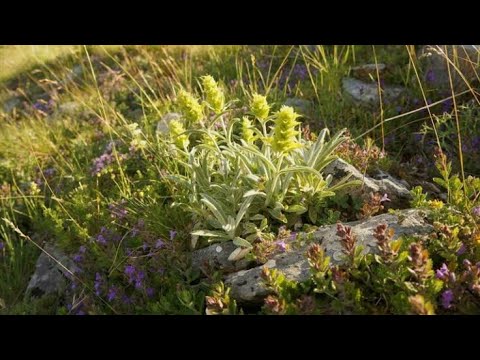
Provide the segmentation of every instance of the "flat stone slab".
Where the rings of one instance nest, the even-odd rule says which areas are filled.
[[[26,297],[40,297],[51,294],[60,294],[64,292],[67,284],[67,276],[69,276],[68,272],[50,257],[43,252],[42,252],[39,257],[36,264],[36,269],[29,282],[26,292]],[[71,271],[76,271],[77,267],[69,257],[56,248],[50,245],[46,245],[44,249],[64,266]]]
[[[224,283],[231,288],[231,296],[240,303],[249,304],[259,304],[270,293],[264,286],[261,276],[263,267],[275,268],[283,272],[287,279],[301,282],[307,280],[310,275],[308,260],[306,254],[309,244],[288,252],[276,255],[265,264],[247,270],[243,270],[227,275]],[[350,222],[345,224],[352,227],[352,231],[357,236],[357,245],[364,245],[364,253],[377,253],[377,247],[373,232],[378,225],[386,223],[389,228],[395,229],[394,240],[403,235],[411,235],[411,236],[428,234],[433,230],[433,226],[426,221],[426,212],[416,209],[399,210],[394,214],[382,214],[363,221]],[[312,242],[320,243],[333,264],[343,262],[343,255],[340,241],[336,233],[336,224],[320,228],[314,233]]]
[[[343,90],[354,100],[360,103],[368,105],[374,105],[379,104],[380,98],[377,83],[366,82],[352,78],[344,78],[342,81]],[[399,86],[383,85],[382,100],[389,102],[393,101],[399,97],[405,90],[405,88]]]

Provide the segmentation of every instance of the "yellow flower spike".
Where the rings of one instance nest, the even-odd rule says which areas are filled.
[[[283,106],[276,114],[275,124],[272,145],[273,150],[278,152],[287,153],[293,150],[302,146],[297,140],[296,136],[299,134],[299,131],[295,130],[295,127],[301,123],[295,120],[300,116],[294,112],[293,108],[288,106]]]
[[[252,112],[255,116],[257,118],[262,121],[266,119],[269,115],[270,107],[267,102],[266,97],[258,94],[253,94],[253,97],[250,106]]]
[[[184,114],[186,119],[194,123],[199,122],[203,117],[203,111],[202,107],[196,98],[190,93],[184,90],[180,90],[177,98],[177,102],[181,110]]]
[[[219,114],[223,111],[224,107],[224,102],[225,98],[223,93],[217,83],[212,76],[209,75],[201,77],[203,88],[203,90],[206,95],[206,100],[215,113]]]
[[[250,120],[246,117],[244,117],[243,116],[241,126],[242,124],[242,138],[249,144],[251,144],[256,140],[254,131],[252,129],[252,124]]]
[[[189,146],[189,140],[188,135],[184,133],[185,131],[184,127],[183,127],[182,123],[176,120],[172,120],[169,124],[169,126],[170,134],[174,142],[177,147],[183,150],[184,149]]]

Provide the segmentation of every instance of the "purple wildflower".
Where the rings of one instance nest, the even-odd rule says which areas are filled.
[[[108,301],[110,301],[114,300],[117,296],[117,290],[114,286],[110,287],[107,296]]]
[[[154,295],[154,289],[150,287],[146,289],[146,293],[149,298],[153,297]]]
[[[101,234],[99,234],[98,236],[97,234],[96,241],[99,243],[103,245],[106,245],[107,243],[107,241],[105,237]]]
[[[143,243],[142,248],[145,252],[148,248],[149,246],[147,243]]]
[[[0,251],[4,249],[5,245],[4,246],[4,242],[0,241]]]
[[[43,172],[46,177],[50,177],[54,175],[56,171],[55,168],[49,168],[47,169],[43,171],[45,172]]]
[[[79,252],[79,253],[84,254],[86,252],[86,248],[83,244],[81,247],[80,245]]]
[[[95,294],[98,296],[102,295],[101,294],[101,288],[103,284],[103,280],[101,275],[97,272],[95,276],[95,280],[94,284]]]
[[[177,233],[177,231],[175,230],[170,230],[169,233],[170,239],[171,241],[176,237]]]
[[[444,101],[442,105],[442,111],[448,113],[450,112],[453,106],[453,103],[452,99],[447,99],[449,100]]]
[[[436,270],[436,277],[439,279],[444,280],[449,276],[450,272],[446,264],[444,263],[443,263],[440,269]]]
[[[136,269],[133,265],[127,265],[126,267],[125,265],[124,273],[130,277],[133,277],[134,273],[135,275]]]
[[[73,261],[79,263],[83,261],[83,256],[80,254],[76,254],[75,256],[74,254]]]
[[[276,244],[277,248],[282,252],[285,252],[287,247],[286,242],[282,240],[283,241],[277,241]]]
[[[474,215],[480,217],[480,206],[476,206],[478,207],[474,207],[472,211]]]
[[[297,236],[297,233],[295,232],[291,232],[290,237],[290,241],[295,241]]]
[[[155,245],[155,248],[158,249],[163,248],[165,246],[165,242],[161,239],[158,239]]]
[[[122,220],[127,216],[128,212],[123,206],[126,202],[127,201],[123,200],[118,204],[110,204],[108,207],[111,213],[111,217],[114,218],[121,220]]]
[[[480,136],[477,136],[473,138],[471,142],[472,149],[477,152],[478,151],[480,150]]]
[[[429,69],[427,73],[425,78],[427,83],[433,83],[435,80],[435,74],[433,70],[434,69]]]
[[[462,243],[461,247],[460,248],[457,252],[456,254],[459,256],[465,254],[466,250],[466,248],[465,244]]]
[[[448,309],[452,307],[452,304],[451,304],[454,299],[454,296],[452,291],[450,290],[446,290],[446,291],[442,293],[442,306],[446,309]]]

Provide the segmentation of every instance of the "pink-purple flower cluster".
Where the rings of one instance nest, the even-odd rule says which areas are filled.
[[[114,147],[117,143],[111,140],[106,146],[103,154],[93,160],[93,167],[91,171],[93,176],[100,174],[107,166],[111,164],[116,160],[115,155],[113,152]],[[118,160],[122,161],[128,158],[128,154],[124,154],[118,153]]]
[[[128,210],[125,208],[126,200],[122,199],[119,203],[113,203],[108,206],[112,218],[119,220],[124,220],[125,218],[128,214]]]

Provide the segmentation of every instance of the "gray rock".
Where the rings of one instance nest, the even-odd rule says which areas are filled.
[[[367,64],[359,66],[353,67],[351,70],[354,77],[362,79],[367,79],[370,75],[374,78],[376,78],[377,74],[377,67],[378,69],[379,74],[383,74],[384,73],[386,69],[386,65],[381,63],[378,64]]]
[[[310,274],[306,253],[309,245],[304,245],[299,248],[286,253],[279,254],[275,256],[265,264],[251,269],[241,271],[228,275],[225,280],[225,284],[231,288],[231,296],[240,303],[247,304],[260,303],[270,292],[264,287],[261,275],[263,267],[279,269],[289,280],[301,282],[307,280]],[[386,224],[395,230],[394,240],[403,235],[418,236],[429,234],[434,227],[426,222],[426,215],[423,211],[415,209],[400,210],[395,214],[384,214],[373,217],[367,220],[348,223],[346,225],[350,226],[357,239],[357,245],[364,245],[364,253],[374,253],[378,251],[373,234],[374,229],[380,224]],[[336,224],[322,227],[314,233],[313,242],[319,243],[330,257],[333,264],[340,264],[343,260],[343,254],[339,239],[336,235]]]
[[[220,270],[224,273],[227,273],[244,269],[250,264],[244,259],[235,262],[228,260],[229,255],[238,247],[231,241],[227,242],[217,243],[204,248],[197,250],[192,253],[192,267],[195,269],[201,269],[205,267],[209,267],[216,270]]]
[[[304,99],[296,98],[287,98],[284,104],[287,106],[290,106],[294,108],[295,112],[299,113],[301,115],[308,115],[312,110],[313,106],[312,102]]]
[[[396,208],[403,208],[408,207],[411,196],[409,190],[401,180],[398,180],[385,173],[381,179],[375,179],[363,174],[353,166],[341,159],[337,159],[330,164],[322,171],[326,175],[332,175],[332,185],[334,185],[347,176],[348,176],[350,180],[360,180],[363,184],[358,187],[351,187],[347,189],[343,189],[338,193],[347,193],[353,197],[360,197],[365,200],[369,199],[371,193],[375,193],[379,192],[383,194],[387,194],[390,200],[389,207]]]
[[[426,45],[419,51],[418,58],[423,69],[425,76],[424,80],[427,84],[440,90],[450,90],[450,82],[448,70],[448,63],[447,56],[458,68],[469,83],[478,80],[477,75],[480,65],[480,45],[444,45]],[[450,72],[452,76],[452,82],[455,90],[460,92],[469,88],[457,70],[450,63]]]
[[[170,121],[175,120],[181,119],[181,115],[178,113],[167,113],[162,117],[160,121],[158,121],[156,129],[157,134],[166,134],[169,132],[169,128],[168,128]]]
[[[374,105],[379,104],[378,84],[372,82],[370,83],[351,78],[344,78],[342,81],[343,90],[355,101],[366,105]],[[387,85],[383,87],[382,97],[383,101],[389,102],[393,101],[399,97],[405,90],[403,87]]]
[[[70,275],[65,269],[43,252],[42,252],[37,261],[35,271],[31,278],[26,291],[26,297],[41,297],[45,295],[56,294],[61,294],[65,291],[67,283],[67,279]],[[56,248],[50,245],[45,245],[45,251],[51,255],[70,271],[74,271],[78,270],[72,260]]]

